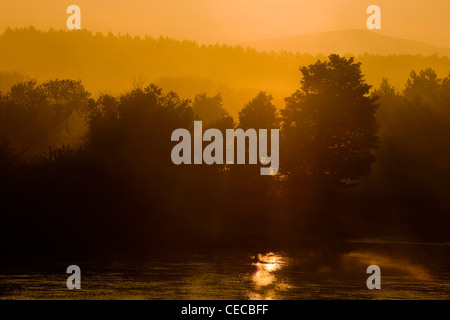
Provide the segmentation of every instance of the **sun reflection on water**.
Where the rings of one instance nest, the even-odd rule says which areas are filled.
[[[256,267],[256,271],[252,274],[251,278],[254,290],[248,293],[249,300],[270,300],[277,299],[277,291],[286,290],[289,286],[278,278],[277,271],[280,271],[286,263],[285,259],[282,255],[271,252],[264,254],[259,254],[255,257],[251,257],[258,261],[251,263]]]

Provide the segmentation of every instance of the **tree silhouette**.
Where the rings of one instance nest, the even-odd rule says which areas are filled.
[[[411,73],[404,91],[398,92],[385,78],[372,94],[361,73],[360,63],[332,54],[328,59],[301,68],[302,77],[300,89],[286,99],[286,107],[279,118],[270,94],[262,92],[240,104],[239,123],[240,128],[269,129],[280,128],[280,175],[260,176],[260,165],[174,165],[169,157],[175,142],[171,141],[172,130],[184,127],[192,132],[195,117],[192,102],[153,85],[140,85],[117,96],[103,94],[94,101],[79,81],[55,79],[39,84],[35,80],[19,83],[0,93],[0,170],[3,231],[0,241],[9,253],[37,252],[52,250],[60,255],[66,245],[95,253],[140,251],[151,248],[177,247],[181,244],[191,248],[210,246],[216,250],[218,244],[223,246],[297,244],[318,235],[325,239],[347,222],[349,234],[367,237],[366,228],[376,237],[384,235],[380,230],[393,230],[391,235],[402,235],[404,225],[421,239],[448,239],[449,210],[450,148],[447,140],[450,135],[450,77],[439,78],[433,69]],[[238,127],[233,118],[223,109],[220,94],[212,97],[201,93],[194,102],[198,116],[204,120],[203,130],[216,127],[225,135],[225,130]],[[78,134],[82,143],[74,146],[69,138]],[[32,158],[22,151],[27,148],[34,153]],[[379,134],[377,120],[382,125]],[[357,184],[358,188],[345,188]]]
[[[279,128],[279,120],[277,111],[276,107],[272,103],[273,97],[270,95],[268,95],[264,92],[259,92],[258,95],[247,104],[245,106],[239,113],[239,127],[246,129],[252,128],[257,130],[260,129],[275,129]]]
[[[376,96],[389,97],[400,96],[400,95],[396,90],[389,82],[387,78],[383,78],[378,89],[375,89],[373,93],[372,92],[372,96]]]
[[[370,203],[370,194],[376,194],[377,201],[371,209],[372,216],[376,216],[387,225],[397,225],[400,221],[405,230],[412,230],[417,237],[438,240],[445,234],[443,230],[450,220],[448,194],[443,187],[449,179],[450,148],[448,142],[450,123],[448,84],[449,78],[440,79],[434,70],[428,68],[417,72],[411,72],[403,93],[396,93],[386,80],[382,82],[379,88],[373,94],[379,96],[380,107],[377,113],[377,118],[381,125],[380,134],[380,147],[377,151],[377,161],[374,165],[371,175],[364,180],[353,201]]]
[[[303,76],[301,83],[301,88],[291,96],[286,99],[286,107],[282,112],[284,139],[281,149],[286,153],[281,168],[294,179],[299,178],[311,183],[308,187],[317,187],[328,192],[354,184],[358,179],[370,172],[370,166],[375,160],[373,153],[378,144],[377,131],[378,127],[375,116],[377,107],[376,98],[368,95],[371,86],[365,83],[360,68],[360,63],[355,63],[353,58],[347,59],[338,55],[329,55],[329,61],[319,61],[309,66],[299,68]]]
[[[80,81],[55,79],[39,84],[34,80],[19,83],[11,87],[10,91],[0,99],[0,138],[10,141],[12,147],[22,150],[28,150],[29,154],[33,155],[45,152],[49,146],[56,146],[66,143],[75,143],[75,140],[80,139],[85,130],[84,125],[85,115],[92,106],[94,101],[90,99],[90,94],[84,88]]]
[[[208,125],[215,121],[216,121],[228,115],[228,112],[223,108],[222,99],[220,94],[210,97],[207,96],[206,93],[201,93],[203,94],[196,95],[193,102],[192,107],[194,114],[201,120],[202,120],[204,125]]]

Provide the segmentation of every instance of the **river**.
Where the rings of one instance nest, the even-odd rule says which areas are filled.
[[[34,268],[26,267],[13,267],[3,268],[0,273],[0,299],[214,299],[287,299],[291,300],[314,299],[450,299],[450,244],[441,244],[404,242],[364,241],[348,244],[349,249],[344,253],[333,255],[318,253],[310,250],[286,251],[281,250],[246,252],[184,253],[151,256],[145,259],[129,261],[49,262]],[[81,290],[68,290],[66,286],[67,275],[65,270],[69,264],[78,264],[81,269]],[[381,290],[369,290],[366,285],[366,281],[369,276],[366,272],[368,265],[378,265],[381,270]]]

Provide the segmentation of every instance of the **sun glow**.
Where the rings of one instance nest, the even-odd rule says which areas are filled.
[[[272,284],[276,281],[276,277],[273,272],[281,269],[284,264],[283,257],[271,252],[266,254],[258,254],[256,263],[253,263],[257,268],[252,278],[256,287],[264,287]]]

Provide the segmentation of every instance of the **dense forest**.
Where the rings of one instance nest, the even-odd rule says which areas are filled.
[[[87,90],[81,80],[57,79],[38,81],[12,73],[2,73],[21,80],[0,94],[0,191],[2,200],[0,241],[3,253],[14,254],[55,252],[82,253],[139,253],[150,249],[185,246],[192,248],[215,246],[293,246],[303,243],[334,242],[357,237],[381,237],[448,242],[450,158],[450,76],[442,78],[431,68],[412,70],[402,90],[398,90],[385,78],[376,89],[367,83],[364,76],[364,58],[331,56],[294,67],[287,74],[296,74],[297,88],[287,95],[283,105],[277,105],[269,90],[258,92],[241,106],[236,116],[227,109],[220,94],[210,94],[200,91],[191,99],[137,79],[132,88],[119,94],[106,93],[95,96]],[[170,158],[172,146],[171,133],[178,128],[192,129],[194,119],[202,119],[205,128],[275,128],[280,129],[280,172],[274,176],[259,176],[259,165],[174,165]],[[228,60],[241,61],[248,78],[258,78],[268,70],[251,70],[255,63],[245,64],[243,59],[272,61],[266,65],[281,76],[300,56],[259,53],[217,46],[205,47],[164,39],[160,40],[106,37],[100,36],[102,40],[91,45],[106,45],[149,46],[165,43],[175,53],[179,47],[221,55],[228,49]],[[61,62],[78,69],[84,58],[67,57],[70,48],[60,48]],[[157,57],[149,55],[140,58],[147,61],[143,67],[158,68]],[[107,63],[92,72],[125,76],[120,70],[103,70]],[[72,40],[98,37],[81,32],[71,34]],[[35,44],[27,43],[44,65],[50,62],[33,49]],[[214,70],[230,75],[229,64]],[[0,39],[2,47],[13,31],[7,31]],[[20,52],[2,51],[2,61],[7,54],[20,56]],[[49,41],[60,33],[40,34]],[[367,57],[368,60],[399,59],[392,57]],[[403,63],[415,67],[414,57]],[[22,29],[23,35],[39,31]],[[86,53],[86,59],[102,59]],[[447,63],[447,58],[429,58]],[[190,55],[189,51],[179,53],[183,58]],[[174,70],[184,66],[180,59]],[[196,64],[188,64],[183,68],[195,68]],[[94,51],[109,52],[105,47]],[[50,44],[41,47],[55,48]]]
[[[324,60],[326,56],[308,54],[308,46],[296,53],[288,52],[260,52],[250,47],[232,46],[223,44],[205,45],[186,40],[177,40],[165,37],[158,38],[95,33],[86,30],[70,31],[57,30],[41,31],[29,26],[29,28],[7,29],[0,36],[0,48],[8,48],[0,51],[0,70],[5,72],[0,77],[0,90],[6,91],[18,76],[25,76],[42,82],[52,78],[82,80],[87,90],[96,97],[103,93],[118,95],[130,90],[136,82],[154,83],[166,91],[175,91],[180,95],[192,100],[200,91],[212,96],[221,93],[224,106],[233,117],[237,117],[241,107],[255,96],[260,91],[270,92],[274,99],[274,104],[281,108],[284,104],[284,98],[297,89],[298,81],[298,66],[311,64],[320,59]],[[439,77],[445,77],[450,69],[450,60],[447,56],[431,55],[375,55],[370,52],[358,55],[354,58],[362,63],[361,68],[368,84],[376,86],[386,77],[397,90],[401,91],[412,69],[420,70],[428,68],[434,69]],[[350,52],[346,57],[355,56]],[[374,43],[373,51],[379,43]]]

